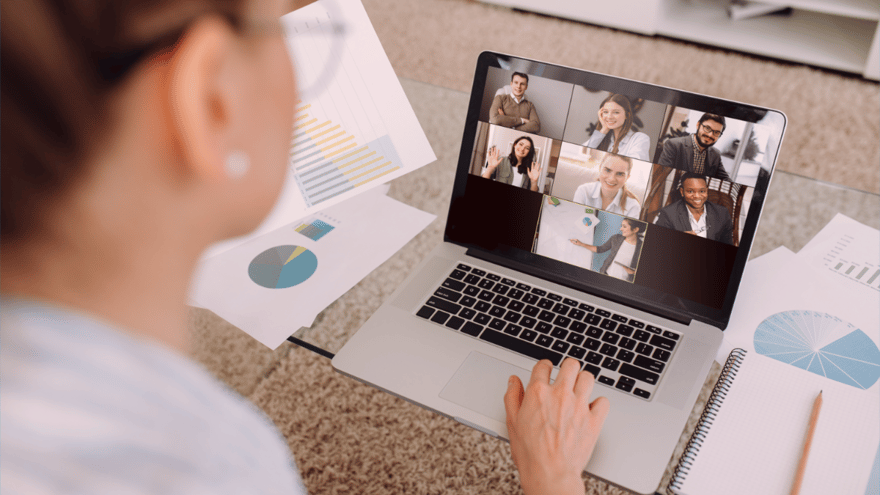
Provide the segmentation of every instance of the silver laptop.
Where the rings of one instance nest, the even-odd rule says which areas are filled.
[[[608,397],[611,410],[586,473],[641,494],[655,492],[718,349],[732,309],[783,136],[786,117],[779,111],[487,51],[478,60],[443,243],[437,247],[331,361],[337,371],[491,435],[507,440],[503,399],[509,375],[517,374],[526,384],[536,360],[549,359],[557,366],[570,356],[598,378],[592,395]]]

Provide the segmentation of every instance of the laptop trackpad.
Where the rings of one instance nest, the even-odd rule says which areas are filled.
[[[465,360],[438,396],[445,399],[503,423],[507,420],[503,397],[506,392],[509,377],[514,374],[519,376],[524,386],[528,385],[531,375],[531,371],[519,367],[473,350]]]

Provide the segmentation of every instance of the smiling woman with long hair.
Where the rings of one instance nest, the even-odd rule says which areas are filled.
[[[633,158],[644,161],[649,160],[650,139],[647,134],[633,130],[634,115],[630,101],[626,96],[618,94],[612,94],[603,100],[597,113],[598,117],[596,128],[584,146]]]
[[[510,153],[506,157],[502,157],[498,148],[494,147],[488,152],[488,164],[482,175],[485,178],[493,179],[499,182],[516,185],[522,188],[537,191],[541,168],[535,161],[535,148],[532,139],[527,136],[521,136],[513,142]]]

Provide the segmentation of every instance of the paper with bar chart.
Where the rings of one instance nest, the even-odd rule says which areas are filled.
[[[289,336],[302,327],[311,325],[318,313],[354,286],[426,227],[436,217],[387,197],[379,191],[371,191],[284,226],[203,261],[198,268],[190,296],[191,304],[210,310],[271,348],[277,347]]]
[[[866,297],[877,298],[880,291],[880,235],[879,231],[838,213],[797,255],[813,267],[819,267],[832,273],[836,276],[847,281]]]

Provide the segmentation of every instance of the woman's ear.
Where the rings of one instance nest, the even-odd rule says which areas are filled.
[[[225,176],[224,167],[225,154],[222,137],[230,124],[229,120],[232,90],[229,79],[224,76],[224,67],[228,65],[234,33],[228,23],[218,16],[206,16],[194,22],[184,35],[171,56],[168,71],[168,90],[166,94],[171,136],[181,156],[182,163],[190,172],[211,180],[217,180]]]

